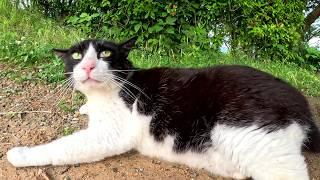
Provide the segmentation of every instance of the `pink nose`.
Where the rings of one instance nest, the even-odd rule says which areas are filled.
[[[96,65],[95,62],[90,61],[86,63],[85,63],[82,68],[83,69],[85,70],[88,75],[89,75],[91,71],[95,68]]]

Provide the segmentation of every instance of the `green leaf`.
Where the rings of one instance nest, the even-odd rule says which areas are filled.
[[[174,34],[174,28],[172,27],[170,27],[166,29],[166,32],[170,34]]]
[[[153,26],[149,28],[148,27],[148,32],[151,33],[155,32],[159,32],[164,28],[158,24],[157,24]]]
[[[136,32],[138,32],[141,27],[141,23],[137,24],[134,26],[135,33]]]
[[[170,16],[166,18],[166,24],[173,25],[174,25],[176,20],[178,19]]]

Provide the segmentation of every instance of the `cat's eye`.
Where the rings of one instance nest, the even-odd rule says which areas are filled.
[[[72,58],[76,60],[80,60],[82,57],[82,55],[80,53],[76,52],[72,54]]]
[[[110,55],[111,57],[111,51],[105,50],[106,51],[103,51],[100,53],[100,57],[105,58],[109,57]]]

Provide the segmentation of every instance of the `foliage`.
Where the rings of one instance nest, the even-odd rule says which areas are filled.
[[[196,50],[202,50],[211,49],[218,51],[222,44],[223,40],[227,37],[229,38],[232,51],[242,50],[253,58],[260,57],[274,59],[279,59],[284,61],[303,62],[303,57],[301,53],[302,39],[301,34],[304,28],[304,10],[315,4],[308,0],[302,1],[295,0],[291,1],[276,0],[272,1],[267,0],[259,1],[243,0],[211,1],[207,0],[201,1],[192,0],[170,1],[148,0],[116,0],[46,0],[42,1],[38,0],[30,0],[36,8],[50,17],[58,17],[63,19],[69,25],[77,28],[91,37],[100,37],[118,40],[138,35],[139,36],[138,43],[151,51],[162,49],[171,52],[178,52],[190,47]],[[210,39],[206,36],[211,29],[215,37]]]
[[[305,64],[304,62],[304,66],[308,66],[306,67],[314,71],[320,71],[320,51],[315,48],[309,47],[308,46],[305,50],[305,56],[304,54],[305,58],[304,58],[306,62]]]
[[[140,1],[132,0],[128,1],[122,0],[118,1],[104,0],[100,3],[96,0],[90,0],[90,3],[81,0],[76,3],[77,9],[73,16],[69,16],[67,20],[68,24],[81,28],[85,32],[98,37],[106,37],[115,39],[127,37],[135,35],[139,35],[139,42],[147,48],[156,49],[159,47],[166,49],[177,51],[186,47],[192,47],[196,50],[213,48],[211,49],[218,50],[222,43],[224,37],[229,37],[232,50],[240,49],[245,52],[253,58],[260,57],[298,62],[303,61],[302,58],[300,48],[302,41],[301,33],[304,25],[304,15],[303,11],[306,7],[306,2],[302,1],[284,1],[280,0],[268,1],[235,0],[223,1],[188,1],[184,0],[175,2],[169,1],[158,1],[146,0]],[[207,36],[210,29],[214,32],[214,38],[210,40]],[[211,40],[212,46],[208,46]]]
[[[288,82],[299,89],[306,94],[310,96],[320,96],[320,77],[312,71],[302,68],[298,65],[294,63],[282,62],[278,60],[271,61],[259,57],[259,61],[253,59],[242,53],[237,52],[234,54],[221,54],[210,51],[201,51],[196,53],[192,52],[185,52],[181,55],[174,58],[169,56],[141,51],[133,51],[130,56],[136,66],[145,68],[165,66],[168,67],[206,67],[214,65],[227,64],[236,64],[245,65],[256,68],[260,70],[265,71]]]
[[[15,71],[7,72],[0,72],[0,75],[15,78],[20,77],[24,80],[37,80],[48,82],[59,82],[63,77],[63,66],[61,61],[53,56],[51,48],[61,48],[68,47],[86,35],[78,29],[70,28],[65,28],[58,23],[44,17],[37,12],[17,9],[5,1],[0,1],[0,45],[0,61],[9,64],[15,63]],[[159,66],[180,67],[202,67],[220,64],[239,64],[251,66],[270,73],[276,76],[288,81],[295,86],[308,95],[315,96],[320,96],[320,78],[309,68],[304,69],[294,63],[284,62],[279,59],[275,58],[271,61],[262,56],[256,56],[257,60],[252,59],[251,57],[243,54],[236,50],[231,54],[224,54],[213,51],[209,48],[210,39],[207,38],[207,27],[205,21],[206,18],[201,19],[201,13],[205,13],[205,10],[199,12],[194,9],[197,16],[184,25],[188,28],[174,29],[175,33],[180,32],[185,35],[172,36],[174,38],[180,37],[181,44],[176,48],[182,48],[179,53],[173,52],[169,54],[164,53],[163,47],[151,52],[148,50],[151,43],[146,44],[147,48],[139,48],[139,50],[134,50],[130,55],[130,59],[139,67],[146,68]],[[158,45],[168,46],[167,38],[170,36],[154,33],[149,36],[159,36],[160,42]],[[319,53],[309,48],[306,56],[308,61],[313,61],[311,58],[319,57]],[[213,48],[219,47],[223,36],[219,36],[210,40],[213,42]],[[223,28],[229,28],[221,25],[218,25],[213,30],[215,34],[224,34]],[[98,26],[96,22],[100,16],[89,18],[84,16],[92,24],[91,27]],[[24,67],[37,73],[31,73],[21,74],[20,67]],[[118,34],[125,33],[117,38],[114,36],[106,36],[116,39],[131,35],[124,32],[119,29]],[[172,26],[177,26],[180,21],[177,15],[167,15],[177,18]],[[94,11],[87,10],[87,15],[92,16]],[[179,5],[176,12],[183,11],[183,9],[179,10]],[[140,40],[147,37],[141,35]],[[111,35],[116,31],[110,30]],[[163,17],[165,23],[167,17]],[[152,22],[158,22],[155,18]],[[138,32],[143,33],[140,28]],[[186,17],[193,17],[186,14]],[[95,30],[90,31],[93,34]],[[98,33],[107,33],[103,31]],[[213,7],[207,7],[214,9],[214,4]],[[133,33],[135,32],[133,25]]]
[[[227,13],[224,18],[229,30],[232,41],[233,49],[240,48],[253,57],[267,57],[272,59],[289,60],[296,60],[299,56],[299,48],[301,41],[300,33],[303,28],[303,19],[304,1],[284,1],[280,0],[268,1],[256,1],[240,0],[233,3],[231,7],[234,13]]]
[[[178,45],[190,42],[202,48],[209,48],[209,42],[206,37],[209,30],[215,19],[216,13],[215,14],[216,5],[211,1],[202,1],[204,2],[182,0],[177,2],[167,1],[158,1],[146,0],[140,1],[132,0],[128,1],[124,0],[117,1],[107,0],[100,1],[94,0],[90,0],[90,4],[88,1],[79,1],[76,3],[77,11],[74,12],[74,15],[68,17],[66,22],[70,25],[75,26],[92,35],[100,37],[106,37],[114,39],[121,39],[132,36],[139,35],[138,42],[145,45],[146,48],[156,49],[160,48],[173,49],[179,49]],[[192,31],[199,28],[201,26],[201,30],[194,33]],[[189,39],[190,35],[193,37]],[[194,38],[196,34],[197,38]]]
[[[19,63],[21,65],[28,65],[49,62],[54,56],[51,51],[53,47],[63,47],[80,39],[83,35],[79,31],[72,29],[63,27],[51,20],[43,18],[39,12],[16,9],[9,1],[5,0],[0,2],[0,45],[0,61],[7,61]]]

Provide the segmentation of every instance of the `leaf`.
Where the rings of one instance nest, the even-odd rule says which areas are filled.
[[[166,29],[166,32],[170,34],[174,34],[174,28],[172,27],[170,27]]]
[[[88,16],[88,14],[86,13],[81,13],[80,18],[84,18]]]
[[[157,24],[149,28],[148,29],[149,34],[150,33],[155,32],[159,32],[164,28],[158,24]]]
[[[134,26],[135,33],[136,32],[138,32],[141,27],[141,23],[137,24]]]
[[[166,24],[173,25],[175,25],[175,20],[176,22],[177,18],[169,16],[169,17],[166,18]]]

